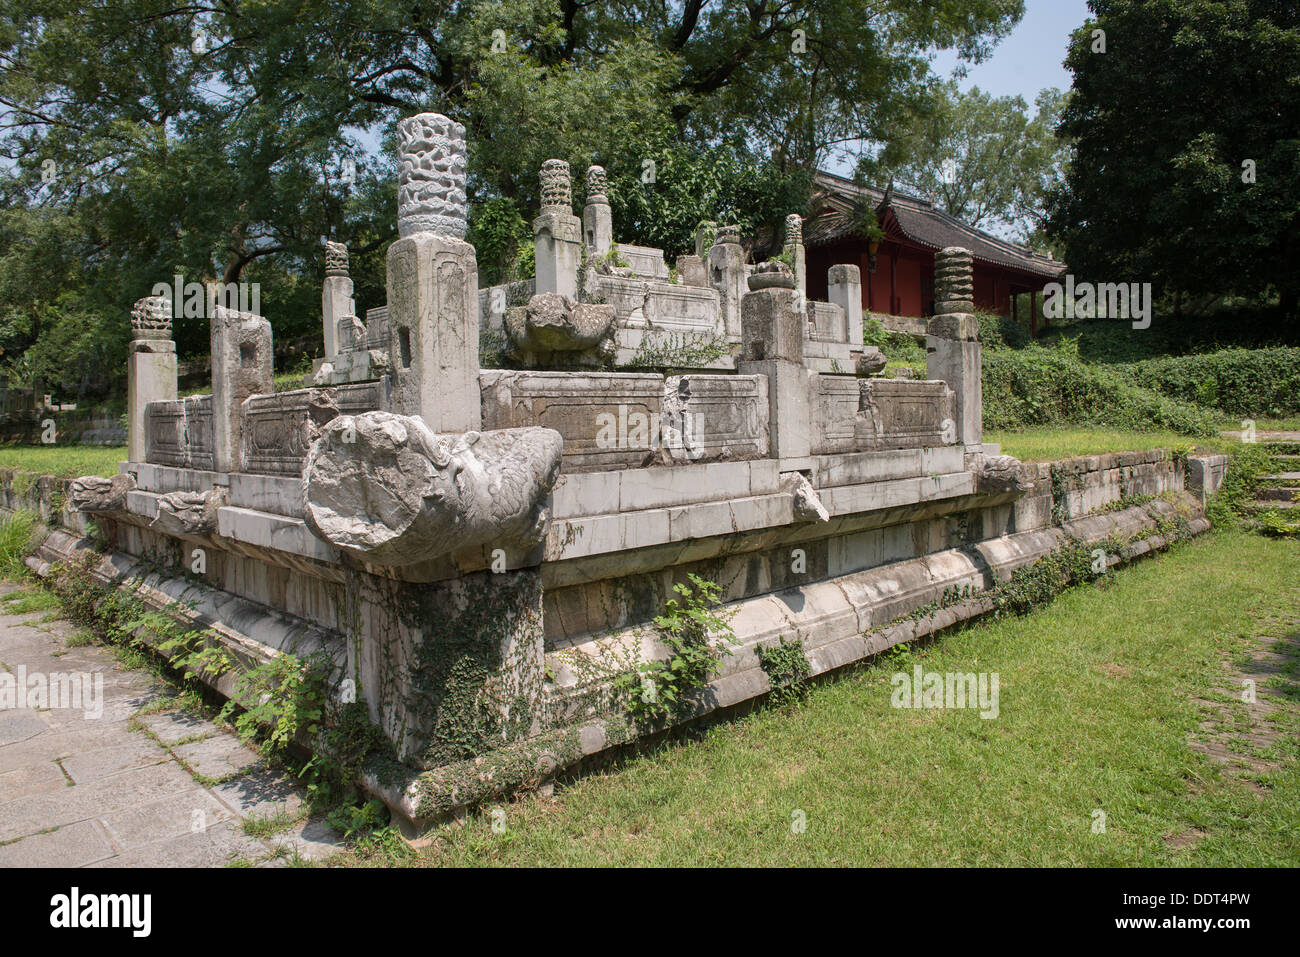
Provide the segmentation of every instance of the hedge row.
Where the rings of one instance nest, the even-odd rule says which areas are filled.
[[[1084,364],[1069,343],[1050,350],[1036,345],[1020,350],[985,350],[983,356],[983,419],[986,430],[1014,430],[1043,425],[1080,425],[1138,431],[1166,429],[1190,436],[1209,437],[1218,433],[1215,414],[1194,404],[1135,384],[1113,368]]]
[[[1212,353],[1146,360],[1114,367],[1133,384],[1158,391],[1168,397],[1220,409],[1233,416],[1282,418],[1300,414],[1300,348],[1277,347],[1264,349],[1231,348]]]

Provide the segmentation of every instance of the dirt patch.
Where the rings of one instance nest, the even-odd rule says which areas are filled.
[[[1165,836],[1164,841],[1171,849],[1180,849],[1194,845],[1207,836],[1207,832],[1197,828],[1191,828],[1180,833]]]

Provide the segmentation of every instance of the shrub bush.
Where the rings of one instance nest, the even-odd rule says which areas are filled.
[[[1300,348],[1279,347],[1264,349],[1231,348],[1212,353],[1144,360],[1116,368],[1136,385],[1156,390],[1166,396],[1206,406],[1216,407],[1233,416],[1280,418],[1300,414]]]
[[[983,426],[990,430],[1017,430],[1036,425],[1089,425],[1136,431],[1166,429],[1189,436],[1208,437],[1218,433],[1215,414],[1194,404],[1138,386],[1110,367],[1089,365],[1080,361],[1074,341],[1064,340],[1053,349],[1032,345],[1022,350],[987,350],[983,356]]]
[[[983,312],[976,312],[979,328],[979,336],[985,350],[999,350],[1007,348],[1020,349],[1029,344],[1030,340],[1029,330],[1009,317]]]

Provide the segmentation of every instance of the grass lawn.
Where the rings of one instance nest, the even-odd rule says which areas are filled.
[[[504,806],[504,831],[494,833],[490,811],[472,815],[465,826],[439,829],[432,847],[412,852],[387,829],[335,860],[342,864],[561,865],[1300,865],[1300,544],[1229,530],[1213,532],[1166,555],[1115,572],[1101,584],[1076,588],[1029,617],[979,623],[812,689],[807,701],[714,725],[691,743],[674,743],[558,789],[554,797],[529,796]],[[1001,715],[984,721],[975,710],[892,709],[890,675],[917,665],[936,672],[998,672]],[[1254,763],[1251,768],[1213,762],[1188,741],[1214,742]],[[1243,675],[1255,676],[1267,713],[1249,712],[1239,698]],[[1274,674],[1251,662],[1272,650]],[[1097,811],[1105,813],[1105,833],[1093,833]],[[1217,712],[1220,724],[1205,730],[1201,723]],[[1243,736],[1264,735],[1252,747]]]
[[[1195,439],[1169,431],[1133,432],[1088,428],[1039,427],[1017,432],[984,432],[984,442],[1002,444],[1002,452],[1028,462],[1050,461],[1077,456],[1126,451],[1143,451],[1158,448],[1173,449],[1195,447],[1202,450],[1226,451],[1235,443],[1226,439]]]
[[[40,445],[32,446],[0,444],[0,468],[10,468],[60,477],[78,477],[84,475],[112,476],[118,473],[118,463],[127,459],[127,450],[125,446],[80,446]]]

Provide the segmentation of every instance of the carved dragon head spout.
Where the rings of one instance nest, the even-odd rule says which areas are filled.
[[[482,545],[505,549],[533,547],[547,526],[546,498],[558,477],[563,438],[553,430],[535,427],[438,436],[419,418],[372,411],[359,416],[340,416],[327,424],[309,452],[303,475],[304,518],[315,535],[374,564],[402,566],[444,556],[461,549]]]

